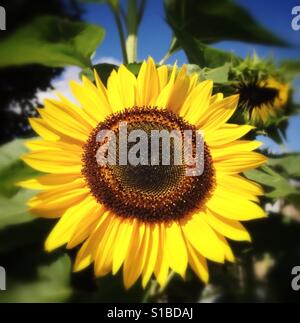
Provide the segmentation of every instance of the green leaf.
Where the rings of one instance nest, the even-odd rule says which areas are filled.
[[[42,247],[46,238],[49,234],[49,233],[53,228],[54,223],[48,219],[36,219],[31,215],[26,222],[24,220],[22,224],[19,218],[15,225],[10,218],[9,224],[2,229],[0,227],[0,254],[8,253],[13,252],[21,248],[27,248],[31,249],[32,245],[37,244]],[[29,214],[26,212],[27,216]]]
[[[72,289],[70,284],[71,264],[69,257],[64,255],[51,262],[48,264],[40,264],[37,268],[37,273],[33,277],[29,276],[34,273],[27,274],[26,279],[14,275],[10,275],[10,271],[8,267],[7,271],[7,290],[0,293],[0,302],[15,303],[35,303],[58,302],[63,302],[68,300],[72,294]],[[22,261],[18,263],[23,267],[19,271],[27,270],[26,265],[30,268],[32,267],[30,263]],[[36,264],[36,259],[30,259],[34,257],[32,254],[28,253],[27,257]],[[38,255],[34,254],[35,258]],[[25,268],[23,268],[24,264],[25,264]]]
[[[224,40],[233,40],[272,45],[287,45],[284,41],[280,39],[257,22],[254,19],[246,10],[231,0],[190,0],[186,1],[178,0],[164,0],[167,21],[171,27],[185,32],[201,42],[206,44],[218,42]],[[182,47],[180,38],[179,42]]]
[[[226,84],[228,81],[229,73],[231,64],[229,63],[225,63],[224,65],[216,68],[210,69],[212,68],[200,68],[198,65],[194,64],[187,64],[187,70],[189,75],[196,74],[198,74],[199,78],[199,81],[210,80],[214,80],[212,81],[216,84]]]
[[[90,58],[92,54],[103,40],[105,33],[101,27],[83,22],[72,22],[61,18],[50,16],[38,17],[38,18],[26,25],[18,29],[11,35],[5,38],[0,44],[0,67],[15,66],[30,64],[39,64],[52,67],[63,67],[69,65],[76,65],[84,68],[90,66]]]
[[[29,214],[28,209],[26,203],[29,199],[35,195],[36,192],[23,189],[20,189],[14,196],[9,198],[0,195],[0,207],[1,211],[0,218],[0,231],[7,227],[13,225],[26,223],[34,220],[33,216]]]
[[[142,65],[141,63],[129,63],[131,64],[127,64],[126,67],[136,76],[138,76],[140,69]]]
[[[113,70],[117,70],[118,68],[118,66],[112,64],[103,63],[99,64],[98,64],[94,66],[93,67],[94,70],[95,68],[102,81],[104,85],[107,85],[107,81],[109,77]]]
[[[127,291],[124,286],[122,271],[116,275],[109,274],[95,281],[95,289],[92,291],[87,291],[86,289],[80,290],[74,290],[73,298],[69,301],[76,303],[103,303],[101,302],[118,303],[122,302],[131,303],[139,303],[142,299],[145,292],[142,287],[140,283],[137,283]],[[88,276],[93,275],[92,270],[87,270],[82,272],[76,273],[72,276],[74,280],[78,279],[80,281],[84,280],[84,278]]]
[[[205,75],[206,79],[210,79],[214,81],[214,83],[222,84],[228,82],[228,78],[231,64],[230,63],[226,63],[222,66],[217,68],[211,69],[206,70]]]
[[[38,175],[39,173],[26,165],[21,159],[20,161],[20,156],[27,151],[24,145],[24,140],[18,139],[0,147],[0,195],[2,195],[9,198],[19,191],[19,189],[15,184],[20,181],[25,179],[34,177]]]
[[[289,75],[293,77],[296,77],[300,75],[300,60],[283,60],[282,62],[281,60],[280,66],[284,72],[284,73]]]
[[[235,63],[240,60],[234,54],[230,53],[217,49],[211,47],[206,45],[190,35],[189,34],[179,30],[180,29],[175,29],[175,34],[186,54],[190,63],[192,64],[196,64],[203,68],[206,67],[212,68],[216,68],[227,63]]]
[[[111,5],[115,10],[119,8],[119,0],[79,0],[79,2],[88,3],[92,3],[107,4]]]
[[[249,179],[259,183],[266,187],[268,189],[264,196],[275,199],[282,198],[286,198],[290,195],[299,194],[298,190],[290,184],[289,180],[279,174],[267,166],[264,166],[260,169],[256,169],[245,172],[246,177]]]
[[[94,73],[92,68],[84,68],[86,69],[82,69],[82,71],[80,73],[80,77],[81,79],[83,75],[84,76],[87,77],[90,81],[94,82],[95,80]]]
[[[107,85],[107,81],[109,77],[113,70],[118,70],[118,66],[116,65],[106,63],[103,63],[95,65],[91,68],[87,68],[82,70],[81,75],[83,75],[90,79],[90,80],[94,82],[94,75],[93,70],[95,69],[100,77],[102,81],[105,85]],[[127,68],[136,76],[137,76],[140,70],[142,64],[140,63],[131,63],[126,65]]]
[[[24,145],[24,140],[20,139],[16,139],[9,143],[1,146],[0,149],[0,173],[4,170],[2,169],[7,169],[11,164],[19,160],[20,156],[21,155],[28,151]],[[1,181],[0,186],[2,182],[3,181]]]
[[[36,192],[19,188],[16,186],[16,182],[37,176],[39,173],[27,166],[20,160],[20,156],[27,151],[24,145],[24,140],[18,139],[0,147],[0,207],[1,211],[0,218],[0,230],[1,230],[8,226],[29,222],[33,220],[33,216],[28,213],[26,203]]]
[[[268,164],[278,171],[282,174],[283,174],[287,177],[300,178],[300,154],[295,153],[293,154],[286,154],[282,156],[271,158],[268,159]]]

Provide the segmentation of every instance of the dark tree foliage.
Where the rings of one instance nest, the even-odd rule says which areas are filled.
[[[1,115],[0,122],[0,143],[4,143],[16,137],[32,135],[31,130],[28,124],[27,117],[35,114],[34,106],[37,104],[35,95],[38,90],[44,91],[51,87],[51,80],[62,72],[62,68],[51,68],[36,65],[30,66],[0,69],[0,111]],[[0,41],[15,31],[38,16],[45,15],[53,15],[61,17],[65,17],[74,20],[79,20],[81,12],[78,5],[75,0],[49,0],[45,1],[29,0],[5,0],[0,3],[6,9],[7,30],[0,33]]]

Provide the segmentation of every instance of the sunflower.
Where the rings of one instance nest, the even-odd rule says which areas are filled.
[[[196,75],[188,75],[185,65],[179,70],[175,64],[170,73],[167,66],[157,67],[150,57],[142,66],[137,78],[123,64],[109,76],[106,88],[95,71],[95,84],[83,76],[82,85],[71,81],[71,88],[80,105],[75,105],[60,94],[58,100],[45,100],[44,108],[38,109],[41,118],[30,118],[30,125],[42,139],[27,141],[27,147],[31,150],[22,159],[35,169],[49,174],[20,183],[24,187],[40,191],[28,204],[32,213],[41,217],[59,220],[46,240],[45,247],[48,252],[65,245],[68,249],[80,246],[74,265],[74,271],[81,271],[93,263],[95,275],[99,277],[110,273],[115,274],[122,268],[125,288],[129,288],[141,277],[142,286],[146,286],[151,277],[155,277],[160,285],[164,286],[171,271],[185,277],[188,263],[202,281],[208,282],[209,276],[207,259],[220,263],[235,260],[226,238],[238,241],[250,241],[249,234],[240,222],[265,217],[265,213],[258,205],[258,196],[263,194],[261,187],[238,173],[263,165],[265,156],[253,151],[261,145],[258,141],[238,140],[253,128],[248,125],[227,124],[236,109],[239,99],[237,95],[224,98],[220,92],[212,96],[213,82],[208,80],[199,83]],[[133,129],[169,129],[187,130],[200,129],[205,132],[204,155],[204,172],[199,176],[185,176],[185,165],[131,166],[98,166],[95,156],[98,145],[96,138],[99,129],[110,129],[117,133],[117,125],[124,120]]]
[[[264,123],[264,124],[269,122],[271,118],[273,118],[283,112],[282,109],[287,103],[288,100],[289,88],[288,84],[280,82],[273,78],[269,78],[265,80],[259,81],[257,77],[250,81],[242,81],[237,84],[237,92],[240,96],[240,101],[239,105],[245,114],[246,120],[250,120],[254,124]]]

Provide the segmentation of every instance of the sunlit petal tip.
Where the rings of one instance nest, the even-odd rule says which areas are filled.
[[[118,72],[119,76],[129,77],[132,79],[136,79],[135,75],[123,64],[122,63],[119,67]]]
[[[253,242],[252,238],[250,234],[248,234],[248,237],[244,240],[247,242],[252,243]]]
[[[54,241],[52,241],[52,237],[49,236],[45,242],[44,247],[45,251],[49,253],[53,251],[58,248],[58,245],[57,247]]]
[[[212,88],[214,83],[213,80],[209,79],[204,81],[203,80],[203,84],[207,87]]]
[[[254,149],[257,149],[263,146],[265,144],[263,142],[259,141],[255,141],[257,147]]]
[[[237,258],[235,257],[236,256],[232,254],[232,256],[231,257],[226,259],[227,261],[234,264],[235,262],[236,264]]]
[[[181,72],[184,77],[187,73],[187,65],[185,64],[183,64],[181,68]]]
[[[156,66],[156,64],[154,60],[150,55],[147,60],[147,62],[149,65]]]
[[[69,83],[70,88],[72,93],[74,94],[78,93],[76,92],[81,89],[81,84],[73,80],[70,80]]]
[[[240,96],[238,95],[240,94],[236,94],[232,95],[228,97],[227,96],[228,100],[230,100],[231,105],[236,106],[238,105]]]
[[[86,77],[88,76],[82,75],[81,78],[82,82],[85,84],[93,85],[91,81],[89,81],[91,80]]]
[[[95,80],[98,87],[100,86],[98,85],[102,85],[102,82],[99,74],[97,70],[96,69],[95,67],[93,70]]]
[[[89,262],[80,260],[76,258],[75,261],[75,262],[72,269],[74,273],[76,273],[80,272],[89,266],[90,264]]]
[[[14,185],[17,187],[26,188],[26,181],[18,181],[20,182],[16,182]]]
[[[26,153],[20,156],[20,158],[21,160],[27,164],[28,164],[28,160],[30,159],[30,155],[29,154],[31,153]]]

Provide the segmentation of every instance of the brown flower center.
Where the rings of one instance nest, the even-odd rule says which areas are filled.
[[[175,130],[183,134],[186,129],[195,133],[196,129],[177,115],[167,110],[152,108],[141,108],[135,107],[110,116],[95,128],[84,148],[82,172],[92,193],[99,203],[103,204],[118,216],[126,218],[130,217],[149,222],[159,222],[180,219],[200,208],[210,196],[214,187],[214,170],[209,149],[204,142],[202,161],[204,165],[202,174],[198,176],[187,176],[187,170],[190,166],[185,163],[183,159],[180,165],[174,160],[180,151],[184,157],[183,146],[174,140],[170,140],[170,162],[167,166],[163,161],[162,157],[164,150],[163,142],[159,141],[159,161],[154,165],[151,161],[151,132],[166,130],[170,132]],[[139,164],[135,166],[129,163],[125,165],[120,165],[120,155],[119,151],[120,145],[120,123],[127,123],[128,136],[132,130],[141,130],[145,133],[149,143],[148,156],[150,164]],[[116,142],[116,164],[99,165],[96,158],[99,147],[104,143],[96,139],[101,130],[110,130],[115,134]],[[193,134],[192,141],[192,152],[196,150],[196,138]],[[135,144],[129,142],[126,150],[129,154]]]

